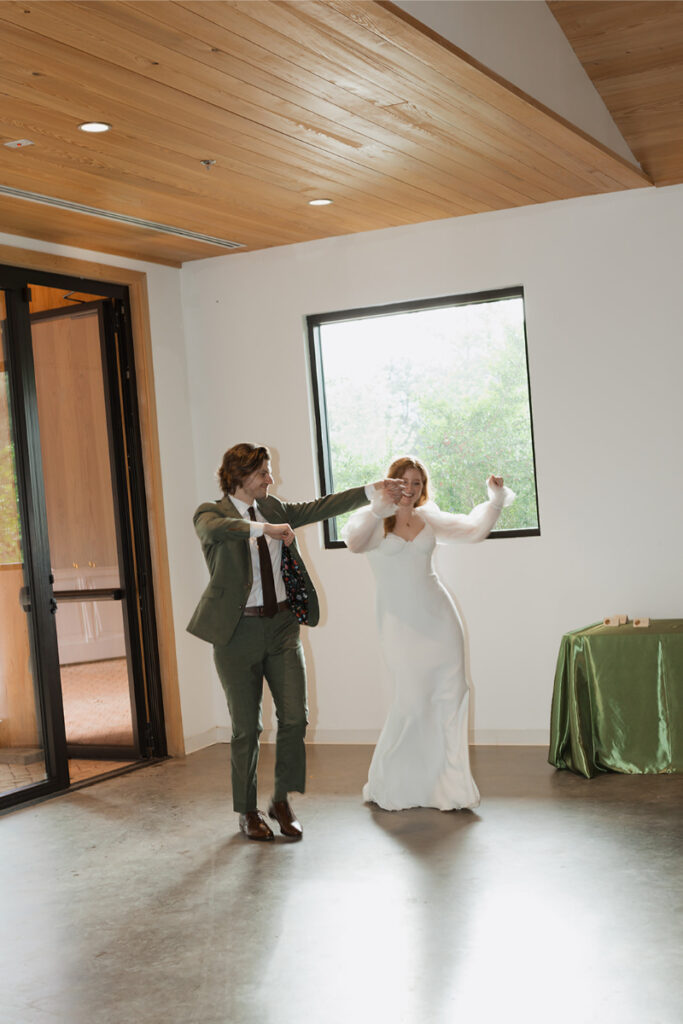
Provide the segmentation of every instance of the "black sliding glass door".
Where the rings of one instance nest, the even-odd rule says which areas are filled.
[[[13,348],[9,339],[19,332],[23,310],[20,294],[0,290],[0,317],[2,324],[2,391],[0,402],[0,802],[24,791],[59,789],[68,783],[64,726],[59,692],[57,644],[41,488],[40,452],[35,447],[35,407],[27,383],[31,378],[22,365],[22,352]]]
[[[132,355],[124,288],[0,268],[0,320],[3,326],[0,401],[0,795],[0,807],[18,803],[165,753],[162,709]]]

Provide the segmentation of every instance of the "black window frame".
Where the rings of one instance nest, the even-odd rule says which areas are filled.
[[[520,285],[500,289],[412,300],[382,305],[356,308],[306,316],[312,400],[315,418],[315,428],[319,490],[322,495],[332,493],[333,481],[320,335],[321,326],[335,322],[357,320],[446,307],[479,304],[513,298],[522,298],[526,373],[530,420],[532,460],[538,526],[521,529],[492,531],[488,539],[499,539],[540,536],[541,532],[530,376],[524,288]],[[346,548],[345,542],[332,536],[330,520],[325,520],[323,524],[325,549]]]

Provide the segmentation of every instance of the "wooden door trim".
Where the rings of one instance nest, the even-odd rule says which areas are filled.
[[[149,536],[151,553],[161,680],[168,752],[172,756],[181,756],[185,754],[172,606],[160,458],[147,283],[147,276],[144,272],[37,251],[21,249],[0,244],[0,263],[21,268],[67,275],[127,286],[129,291],[140,425]]]

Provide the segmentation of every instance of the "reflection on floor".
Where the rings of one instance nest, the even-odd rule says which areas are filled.
[[[133,737],[127,661],[125,657],[60,666],[67,742],[75,744],[129,746],[133,744]]]

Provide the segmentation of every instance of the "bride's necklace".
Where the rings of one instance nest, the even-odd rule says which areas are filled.
[[[402,528],[407,530],[411,530],[417,527],[419,520],[418,516],[411,513],[409,517],[405,519],[397,519],[397,521]]]

